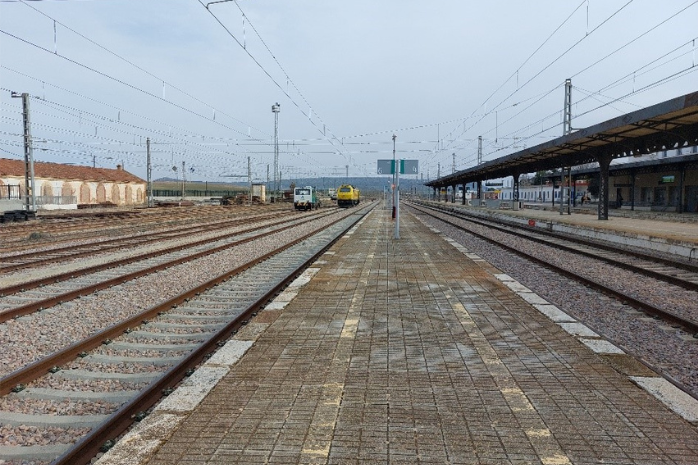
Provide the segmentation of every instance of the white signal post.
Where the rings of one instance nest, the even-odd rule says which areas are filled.
[[[399,160],[396,159],[396,153],[395,144],[396,136],[393,134],[393,141],[394,145],[393,152],[393,159],[377,160],[377,175],[386,174],[389,170],[393,176],[392,185],[391,184],[393,205],[392,212],[392,217],[395,221],[395,228],[394,239],[400,239],[399,228],[399,176],[400,172],[418,175],[419,169],[418,160],[407,160],[403,159]]]

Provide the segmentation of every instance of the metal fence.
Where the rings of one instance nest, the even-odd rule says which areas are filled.
[[[77,204],[77,196],[37,196],[35,200],[36,205],[64,205]]]
[[[241,190],[203,190],[185,189],[185,197],[216,197],[233,196],[243,191]],[[153,189],[153,197],[181,197],[182,193],[181,189],[177,190],[157,189]]]
[[[2,185],[0,188],[0,199],[20,199],[20,185]]]

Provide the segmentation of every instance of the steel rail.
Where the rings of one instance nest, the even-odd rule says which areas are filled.
[[[226,244],[173,260],[151,267],[140,270],[41,300],[0,312],[0,323],[24,315],[104,289],[120,284],[157,271],[224,250],[231,247],[243,244],[259,237],[258,236]],[[241,234],[257,230],[258,226],[219,236],[144,254],[61,274],[23,284],[0,289],[0,297],[4,296],[3,292],[9,289],[17,292],[67,280],[93,273],[144,260],[198,246],[214,241],[221,240]],[[278,232],[293,228],[297,224],[292,224],[271,232]],[[297,220],[297,217],[276,223],[276,225],[287,223]]]
[[[125,246],[134,247],[164,240],[171,240],[190,235],[196,231],[207,232],[228,228],[235,224],[246,224],[256,220],[262,221],[279,215],[266,215],[255,218],[246,218],[217,223],[212,225],[210,223],[178,229],[177,231],[146,233],[100,241],[61,247],[5,257],[8,260],[12,260],[39,257],[47,255],[59,254],[65,252],[72,252],[68,255],[60,255],[34,260],[19,264],[0,265],[0,271],[6,270],[15,271],[32,267],[108,252],[115,249],[120,249]],[[5,289],[0,289],[1,295]],[[81,251],[75,249],[87,249]]]
[[[13,294],[27,290],[74,278],[76,276],[92,273],[146,259],[205,244],[214,241],[223,239],[258,229],[254,227],[236,231],[218,236],[168,248],[160,251],[151,252],[113,261],[108,263],[93,266],[74,271],[71,271],[36,280],[0,288],[0,297]],[[295,220],[297,218],[293,218],[277,223],[281,224]],[[73,257],[61,257],[65,260],[69,260]]]
[[[427,205],[420,203],[422,207],[446,213],[459,218],[509,234],[525,237],[530,240],[607,262],[613,265],[685,288],[692,291],[698,291],[698,283],[690,281],[671,275],[651,270],[611,258],[550,241],[543,238],[531,236],[523,233],[519,233],[496,225],[499,224],[525,231],[531,228],[511,221],[479,218],[471,216],[457,210]],[[698,274],[698,266],[683,262],[631,250],[623,249],[610,245],[595,241],[577,237],[571,239],[569,235],[548,231],[543,232],[537,230],[534,232],[540,234],[568,242],[572,240],[579,245],[633,257],[659,264]]]
[[[236,330],[255,312],[264,306],[304,270],[336,242],[351,227],[361,218],[357,218],[344,232],[339,234],[319,251],[294,270],[282,281],[261,297],[241,314],[229,323],[175,366],[169,370],[133,399],[125,404],[100,425],[95,428],[50,465],[81,465],[90,463],[93,457],[101,451],[106,442],[118,436],[134,423],[137,415],[153,406],[163,395],[163,390],[174,386],[184,378],[189,370],[196,366],[216,349],[219,343],[234,335]],[[159,306],[161,308],[171,307],[178,304],[202,291],[221,283],[234,274],[227,273],[200,286],[195,290],[191,290]],[[316,230],[254,261],[256,264],[288,248],[349,217],[345,216],[324,227]],[[238,272],[253,265],[247,264],[233,271]],[[149,314],[158,314],[154,308]]]
[[[167,222],[178,223],[199,220],[203,217],[208,220],[221,212],[213,211],[218,208],[214,206],[212,210],[206,209],[206,215],[202,215],[202,210],[189,209],[184,211],[177,211],[170,209],[150,210],[146,215],[139,211],[125,217],[105,217],[103,212],[99,218],[92,217],[88,218],[80,217],[78,223],[68,217],[71,223],[49,221],[43,224],[43,214],[37,218],[37,222],[25,223],[13,223],[6,232],[12,232],[12,236],[35,232],[42,232],[50,234],[53,243],[71,241],[75,238],[64,236],[75,233],[81,233],[90,237],[103,237],[105,230],[117,230],[162,224]],[[18,241],[13,241],[9,244],[15,250],[35,247],[34,244],[18,247]],[[250,213],[246,208],[235,211],[236,216],[243,216]],[[119,221],[117,228],[113,228],[114,221]],[[269,207],[270,212],[276,211],[276,207]],[[52,231],[47,231],[47,227],[52,227]],[[3,226],[0,222],[0,231]],[[226,207],[220,207],[221,211]]]
[[[677,324],[682,326],[689,332],[698,334],[698,322],[686,319],[648,303],[611,288],[605,285],[579,275],[571,271],[556,266],[549,262],[530,255],[516,248],[501,243],[489,238],[485,235],[474,232],[450,220],[439,217],[428,211],[412,205],[412,208],[441,221],[475,236],[544,267],[593,289],[620,300],[648,314],[655,315],[663,319],[671,324]]]

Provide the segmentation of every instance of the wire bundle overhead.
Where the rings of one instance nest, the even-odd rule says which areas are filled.
[[[487,65],[498,70],[481,88],[450,88],[454,100],[465,102],[454,116],[451,102],[437,98],[425,114],[438,117],[420,121],[420,112],[384,120],[384,126],[339,135],[315,109],[322,107],[344,126],[371,115],[343,114],[336,102],[323,98],[320,105],[310,105],[322,95],[312,84],[310,93],[302,92],[298,61],[304,54],[284,46],[282,28],[294,31],[289,36],[304,36],[300,25],[264,14],[264,5],[242,7],[238,0],[203,1],[180,5],[187,20],[205,26],[181,36],[171,29],[155,57],[144,52],[150,32],[137,27],[142,24],[159,25],[145,19],[128,24],[115,21],[101,32],[82,21],[60,18],[60,10],[38,1],[16,0],[0,6],[26,23],[0,22],[0,46],[14,53],[0,63],[0,147],[4,156],[21,157],[21,109],[6,94],[31,90],[33,134],[38,160],[104,165],[125,164],[139,175],[145,170],[145,139],[151,139],[156,176],[168,174],[183,161],[197,169],[192,176],[220,177],[221,173],[246,172],[249,157],[255,179],[265,180],[275,150],[268,107],[276,100],[282,103],[280,148],[285,173],[308,173],[315,176],[350,168],[355,175],[373,176],[376,159],[392,156],[392,134],[397,134],[398,154],[420,160],[421,172],[433,177],[441,165],[464,169],[478,162],[478,140],[482,138],[483,161],[559,136],[562,120],[562,89],[565,78],[573,79],[575,128],[585,126],[663,98],[639,97],[643,94],[675,96],[695,72],[696,37],[680,27],[695,8],[698,0],[671,4],[652,16],[648,5],[632,0],[616,6],[585,0],[569,7],[556,5],[558,21],[548,22],[540,11],[520,21],[521,31],[498,29],[481,41],[484,48],[502,37],[525,37],[526,25],[547,32],[523,54],[511,40],[496,51],[500,56]],[[188,63],[211,63],[200,71],[196,80],[182,79]],[[361,34],[372,31],[359,28],[345,50],[335,51],[348,59],[355,53],[349,46],[360,45]],[[309,56],[322,49],[325,36],[303,44]],[[441,77],[437,71],[421,88],[433,92]],[[398,86],[404,74],[390,76],[372,75],[375,82],[389,78]],[[466,32],[445,27],[443,37],[448,40]],[[371,97],[369,112],[391,102]],[[323,26],[322,20],[306,12],[309,27]],[[171,59],[180,60],[181,76],[171,74]],[[352,11],[347,5],[328,5],[326,11]],[[405,6],[395,21],[405,20],[414,6]],[[313,69],[319,73],[334,71],[320,61]],[[415,50],[413,66],[424,66],[423,57]],[[14,49],[33,58],[20,60]],[[185,51],[198,50],[200,56],[187,55]],[[467,84],[477,72],[462,77]],[[363,99],[363,95],[349,96],[349,101]],[[514,10],[518,5],[505,3],[504,8]],[[133,47],[120,44],[133,38]],[[151,8],[161,8],[165,5],[156,1]],[[369,56],[369,48],[357,53]],[[202,41],[196,49],[187,46]]]

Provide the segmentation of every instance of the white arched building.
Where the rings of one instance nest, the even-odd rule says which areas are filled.
[[[65,209],[78,208],[78,205],[138,205],[146,202],[146,182],[125,170],[118,164],[116,169],[96,168],[55,163],[34,162],[35,203],[38,209]],[[17,160],[0,158],[0,197],[5,196],[19,195],[20,199],[25,198],[25,164],[23,160]]]

